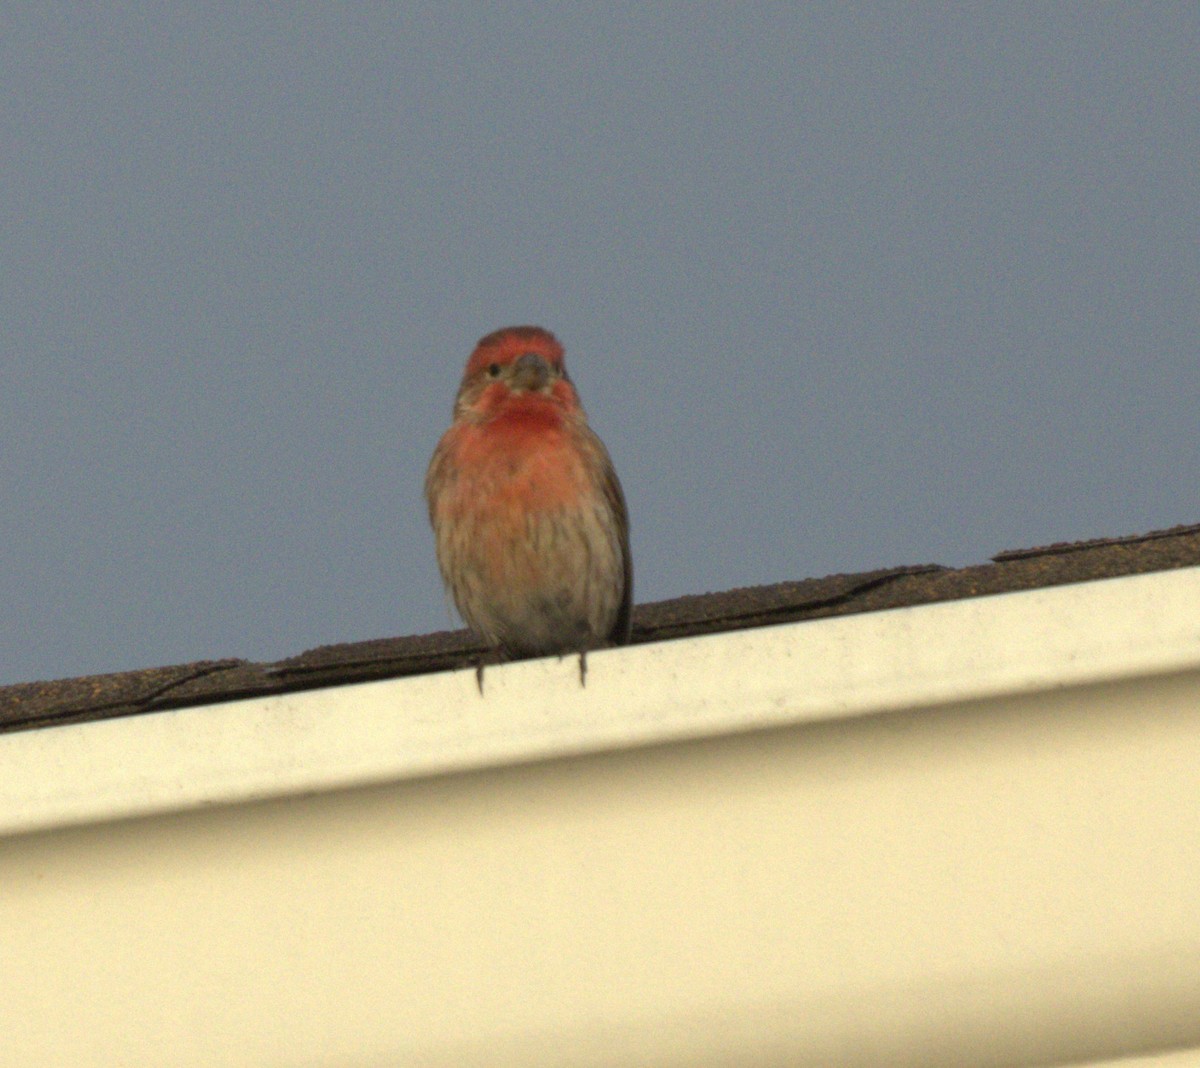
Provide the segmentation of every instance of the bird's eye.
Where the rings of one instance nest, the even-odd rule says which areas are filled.
[[[499,377],[501,370],[501,366],[497,363],[493,363],[488,366],[487,370],[488,374],[491,378],[495,378]]]

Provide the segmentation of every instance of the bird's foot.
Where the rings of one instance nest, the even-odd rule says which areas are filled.
[[[485,667],[490,665],[494,666],[502,662],[504,657],[500,650],[495,647],[481,652],[476,662],[476,678],[478,690],[481,696],[484,694],[484,675]]]

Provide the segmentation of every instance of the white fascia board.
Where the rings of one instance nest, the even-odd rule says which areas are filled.
[[[472,669],[340,686],[0,735],[0,835],[383,783],[549,758],[725,735],[761,728],[914,709],[1177,672],[1200,667],[1200,568],[1190,568],[600,651],[589,655],[586,686],[581,686],[576,658],[550,658],[487,668],[482,696]]]

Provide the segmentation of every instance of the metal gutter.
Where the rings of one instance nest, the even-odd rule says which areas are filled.
[[[0,986],[5,992],[0,1063],[43,1068],[450,1065],[998,1066],[1196,1063],[1200,1042],[1200,575],[1197,568],[623,649],[593,656],[585,690],[571,661],[526,662],[489,671],[482,699],[470,670],[0,736]]]
[[[1200,567],[592,653],[586,687],[581,687],[574,657],[489,667],[482,697],[470,670],[328,688],[0,736],[0,835],[366,785],[561,756],[734,733],[750,729],[881,713],[1200,668]]]

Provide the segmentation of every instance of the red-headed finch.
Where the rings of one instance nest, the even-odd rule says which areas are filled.
[[[588,649],[628,642],[634,572],[629,552],[629,518],[620,484],[605,446],[593,432],[563,363],[563,347],[552,333],[537,326],[511,326],[483,337],[469,358],[455,402],[453,420],[434,451],[424,485],[442,577],[466,623],[501,657],[580,652],[580,678],[586,670]]]
[[[468,361],[455,403],[452,423],[435,448],[424,487],[442,576],[464,621],[501,657],[580,652],[582,680],[587,650],[629,641],[632,579],[627,508],[608,450],[588,425],[579,397],[564,368],[564,349],[551,332],[535,326],[515,326],[482,337]]]

